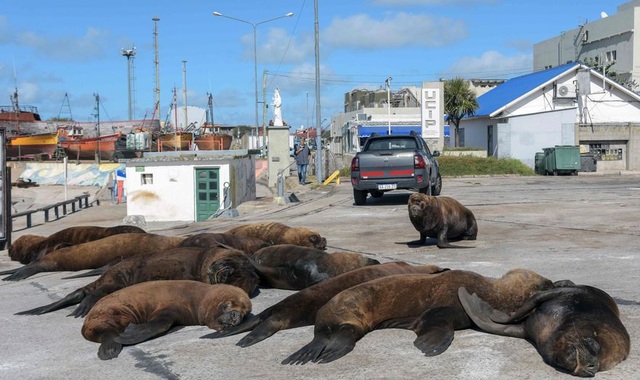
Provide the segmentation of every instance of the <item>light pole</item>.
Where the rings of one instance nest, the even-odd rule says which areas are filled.
[[[258,25],[283,18],[287,17],[291,17],[295,14],[292,11],[284,15],[255,23],[245,20],[225,15],[218,12],[213,12],[214,16],[224,17],[230,19],[248,24],[252,26],[253,30],[253,44],[254,66],[255,107],[255,148],[258,148],[259,124],[258,99],[258,86],[257,63],[257,35],[256,30]]]
[[[390,118],[391,114],[390,92],[390,83],[392,79],[392,77],[388,77],[385,81],[386,86],[387,90],[387,97],[388,117],[388,135],[391,135],[391,122]]]

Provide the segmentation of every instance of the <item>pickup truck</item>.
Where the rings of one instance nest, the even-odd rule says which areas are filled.
[[[356,154],[351,163],[351,180],[355,205],[365,205],[368,193],[374,198],[382,197],[385,192],[400,189],[415,189],[422,193],[432,195],[439,195],[442,188],[442,182],[437,161],[433,157],[438,157],[441,153],[435,150],[432,154],[423,139],[417,134],[412,133],[408,135],[392,135],[378,136],[372,135],[366,142],[362,150]]]

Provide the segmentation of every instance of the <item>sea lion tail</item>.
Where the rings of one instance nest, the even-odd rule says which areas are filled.
[[[32,263],[25,266],[12,270],[1,272],[0,271],[0,275],[5,274],[11,274],[1,280],[5,281],[16,281],[20,280],[25,279],[33,275],[42,272],[37,266],[31,265]]]
[[[17,315],[39,315],[55,311],[71,305],[79,304],[84,297],[85,297],[85,293],[83,289],[79,289],[67,295],[67,296],[62,299],[56,302],[43,306],[29,310],[23,311],[14,314]]]

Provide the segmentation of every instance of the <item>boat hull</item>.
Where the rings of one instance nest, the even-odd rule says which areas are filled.
[[[233,137],[228,135],[211,134],[200,136],[201,137],[196,137],[194,141],[199,150],[226,150],[230,149],[231,144]]]
[[[18,136],[8,137],[6,143],[6,157],[9,159],[26,159],[30,158],[43,159],[52,159],[56,152],[58,145],[58,134],[45,134],[26,136]]]
[[[59,143],[62,148],[64,148],[65,152],[70,159],[87,160],[92,160],[98,157],[102,160],[116,161],[119,158],[130,158],[137,157],[136,152],[124,150],[126,143],[126,136],[120,133],[111,135],[103,136],[96,138],[85,138],[73,140],[61,140]]]

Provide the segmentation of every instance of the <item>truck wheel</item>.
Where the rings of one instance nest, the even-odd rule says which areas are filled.
[[[431,190],[431,195],[436,196],[437,196],[441,194],[442,186],[442,179],[440,174],[438,173],[435,183],[432,185]]]
[[[366,205],[367,191],[363,190],[359,190],[353,189],[353,193],[354,201],[356,205]]]
[[[432,195],[431,192],[432,189],[430,185],[427,186],[423,188],[420,188],[418,191],[423,194],[428,195]]]

